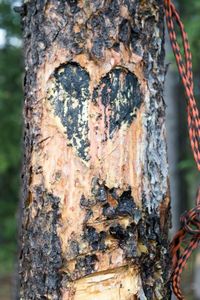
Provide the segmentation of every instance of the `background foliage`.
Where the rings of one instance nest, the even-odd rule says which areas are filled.
[[[22,111],[21,107],[22,93],[22,64],[21,37],[20,22],[19,17],[13,10],[14,1],[0,1],[0,24],[1,36],[6,38],[1,39],[0,58],[0,245],[0,276],[10,273],[13,269],[16,250],[16,215],[19,192],[20,181],[19,176],[21,153]]]

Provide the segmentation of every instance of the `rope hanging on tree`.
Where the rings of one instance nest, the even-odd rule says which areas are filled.
[[[184,26],[180,19],[179,15],[171,0],[164,0],[165,8],[166,22],[172,47],[176,60],[178,69],[184,88],[187,100],[187,116],[189,135],[192,150],[199,172],[200,170],[200,120],[199,113],[194,96],[193,85],[192,57],[188,40],[187,35],[184,29]],[[181,217],[181,227],[173,239],[170,246],[170,250],[172,258],[172,265],[173,269],[172,280],[172,286],[175,296],[180,300],[184,300],[184,296],[182,294],[180,286],[181,274],[189,258],[194,250],[198,247],[200,240],[200,187],[197,193],[196,202],[196,206]],[[175,22],[181,33],[183,49],[184,49],[184,56],[182,56],[179,45],[177,41],[177,37],[175,29]]]

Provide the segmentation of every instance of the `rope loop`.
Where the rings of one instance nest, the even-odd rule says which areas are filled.
[[[185,231],[186,232],[193,235],[196,234],[200,234],[200,205],[199,205],[189,211],[184,213],[180,218],[181,226]]]
[[[184,26],[176,9],[171,0],[164,0],[165,13],[167,26],[172,47],[180,76],[182,81],[186,96],[187,104],[187,115],[188,127],[190,142],[193,154],[198,169],[200,172],[200,118],[198,109],[194,95],[193,86],[192,56],[188,39],[187,34],[185,31]],[[174,237],[170,245],[170,250],[172,258],[172,286],[175,296],[180,300],[185,300],[180,287],[181,275],[184,268],[193,251],[199,246],[200,238],[200,186],[197,192],[196,203],[195,207],[182,215],[180,219],[181,223],[181,227]],[[184,52],[184,57],[181,53],[180,47],[177,40],[177,36],[175,28],[175,24],[179,28],[181,35]]]

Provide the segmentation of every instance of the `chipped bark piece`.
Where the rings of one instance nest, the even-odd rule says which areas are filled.
[[[23,180],[23,212],[21,222],[21,252],[19,261],[20,277],[19,299],[24,300],[40,299],[59,300],[90,300],[170,299],[168,243],[167,235],[170,224],[168,174],[166,152],[165,123],[165,105],[163,101],[164,67],[164,40],[163,7],[160,0],[142,1],[138,0],[86,1],[78,0],[60,1],[50,0],[42,1],[24,1],[23,18],[25,58],[24,153]]]

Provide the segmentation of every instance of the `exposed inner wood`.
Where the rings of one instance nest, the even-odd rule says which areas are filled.
[[[91,100],[88,105],[89,135],[90,147],[90,160],[86,163],[79,158],[72,147],[67,146],[69,142],[66,137],[63,126],[57,116],[56,118],[52,111],[52,107],[46,99],[43,102],[43,112],[41,126],[41,140],[44,140],[40,146],[41,152],[33,154],[32,165],[42,165],[43,173],[32,177],[32,185],[35,186],[41,182],[41,176],[46,189],[57,195],[61,199],[60,208],[60,225],[58,231],[62,244],[63,253],[67,260],[66,271],[73,273],[74,271],[77,258],[70,257],[69,240],[73,239],[79,242],[79,246],[81,255],[90,255],[87,242],[82,241],[83,228],[86,224],[94,227],[98,232],[105,231],[109,231],[110,222],[102,215],[102,209],[98,204],[93,209],[93,215],[88,222],[84,222],[87,212],[80,207],[80,199],[83,194],[87,198],[91,198],[91,182],[93,178],[99,178],[109,189],[116,188],[119,194],[122,194],[124,190],[131,189],[132,195],[137,206],[141,208],[141,192],[142,162],[144,155],[143,140],[145,137],[142,121],[144,110],[143,104],[137,112],[137,117],[130,126],[123,125],[114,135],[113,138],[102,143],[101,136],[105,130],[103,122],[99,122],[97,117],[101,110],[101,106],[97,107]],[[100,252],[96,254],[98,262],[95,266],[95,283],[102,278],[99,272],[111,270],[114,275],[107,281],[102,283],[102,292],[99,294],[97,287],[95,299],[106,299],[108,293],[110,293],[110,299],[115,299],[120,290],[117,286],[117,282],[124,276],[124,282],[134,283],[130,291],[126,291],[126,286],[121,291],[124,298],[118,299],[136,299],[128,297],[131,295],[136,295],[138,291],[134,287],[139,281],[138,273],[134,278],[132,272],[124,272],[122,277],[120,273],[119,267],[128,264],[123,252],[119,247],[118,242],[108,234],[106,238],[105,243],[110,250],[103,254]],[[84,299],[84,292],[86,297],[88,290],[82,291],[87,284],[78,280],[73,289],[75,299]],[[85,68],[93,78],[90,79],[90,87],[95,86],[93,80],[98,80],[93,76],[98,73],[98,69],[94,64],[92,69]],[[125,223],[124,229],[132,223],[132,218],[122,219],[111,223]],[[107,289],[103,290],[103,286],[109,283],[117,288],[113,290]],[[145,81],[143,80],[141,84],[142,89],[145,90]],[[64,292],[63,299],[67,299],[68,292]],[[98,136],[95,135],[95,129],[98,125]],[[47,77],[44,72],[42,76]],[[48,86],[48,81],[45,86]]]
[[[86,277],[76,281],[74,284],[74,290],[76,291],[72,299],[77,300],[81,300],[85,299],[92,300],[101,300],[104,295],[104,299],[115,300],[119,300],[123,299],[134,300],[138,299],[136,295],[138,294],[138,286],[139,284],[137,275],[138,271],[132,267],[121,267],[113,270],[112,269],[106,272],[99,273],[95,273],[91,276]],[[68,293],[64,295],[64,298],[68,299],[71,297]]]

